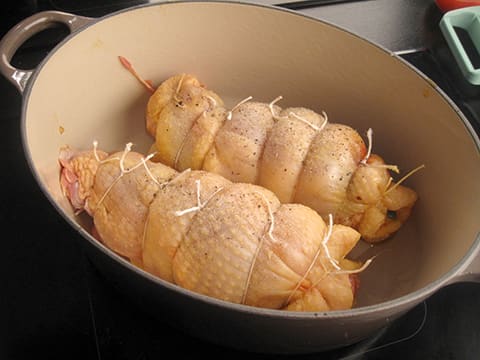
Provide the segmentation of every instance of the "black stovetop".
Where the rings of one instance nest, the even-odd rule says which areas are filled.
[[[232,358],[272,359],[280,356],[245,353],[203,342],[152,318],[121,295],[96,271],[82,251],[74,231],[59,217],[38,188],[27,166],[22,149],[20,130],[21,97],[9,82],[0,77],[0,153],[3,157],[1,172],[0,223],[5,232],[2,240],[0,306],[0,359],[116,359],[157,359],[163,356],[220,356]],[[329,352],[298,356],[295,358],[314,359],[476,359],[480,357],[480,288],[479,284],[461,283],[444,288],[399,319],[370,338],[356,345]],[[361,30],[364,22],[366,34],[375,33],[371,25],[375,18],[392,14],[392,4],[396,2],[395,11],[424,12],[414,18],[408,16],[409,22],[420,21],[413,27],[403,27],[399,24],[390,29],[390,38],[402,38],[402,56],[429,76],[457,103],[478,130],[480,110],[480,90],[466,83],[460,76],[452,57],[441,36],[437,25],[441,15],[432,1],[418,0],[402,0],[402,5],[394,0],[364,0],[362,6],[376,10],[360,14],[354,10],[357,5],[350,1],[341,4],[325,6],[325,14],[331,22],[338,13],[340,23],[349,25],[348,16],[352,16],[352,23]],[[148,1],[106,0],[58,0],[44,1],[26,0],[0,4],[4,10],[0,13],[0,36],[21,19],[37,11],[48,9],[56,9],[89,16],[100,16],[127,6],[144,3]],[[52,29],[25,44],[15,57],[15,66],[28,68],[34,66],[65,33],[60,29]],[[323,6],[305,11],[321,17]],[[406,34],[412,35],[412,49],[405,40]]]

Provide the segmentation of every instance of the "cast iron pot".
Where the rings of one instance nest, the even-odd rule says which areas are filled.
[[[23,94],[21,127],[27,160],[39,185],[55,208],[79,233],[79,239],[93,262],[110,281],[154,316],[211,342],[253,351],[284,353],[304,353],[340,347],[360,341],[387,325],[439,289],[455,282],[480,279],[479,251],[480,177],[479,139],[461,112],[434,83],[394,54],[337,26],[280,8],[232,2],[170,2],[132,8],[97,19],[50,11],[39,13],[21,22],[4,37],[0,45],[2,72]],[[90,149],[94,139],[107,151],[120,150],[131,140],[139,151],[146,151],[151,142],[144,129],[144,112],[149,93],[118,63],[119,54],[128,58],[142,75],[157,84],[171,75],[182,72],[193,73],[225,99],[230,106],[250,95],[261,101],[269,102],[279,95],[283,96],[282,106],[295,105],[326,111],[331,122],[349,123],[363,135],[370,126],[374,131],[373,150],[405,171],[422,164],[426,167],[408,180],[408,185],[416,189],[420,198],[410,220],[393,238],[373,247],[361,243],[353,255],[362,260],[378,254],[371,266],[361,275],[361,286],[354,309],[344,311],[299,313],[256,308],[220,301],[188,291],[154,277],[129,263],[96,241],[89,233],[89,220],[75,215],[59,188],[58,148],[66,144],[78,149]],[[35,70],[21,70],[10,66],[11,57],[24,40],[55,22],[70,27],[71,33]]]

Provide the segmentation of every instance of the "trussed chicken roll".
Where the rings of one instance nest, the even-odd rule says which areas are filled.
[[[325,222],[315,211],[301,204],[282,204],[272,192],[259,186],[245,183],[233,183],[219,175],[203,171],[186,170],[179,173],[160,163],[153,163],[127,147],[125,151],[109,155],[96,150],[76,153],[67,149],[62,150],[61,160],[62,168],[61,183],[66,195],[79,210],[86,209],[93,218],[94,225],[102,242],[108,247],[154,275],[196,292],[227,301],[259,307],[305,311],[321,311],[347,309],[353,306],[356,287],[355,273],[362,270],[361,264],[344,258],[360,239],[360,233],[349,227]],[[79,188],[83,197],[79,201]]]
[[[360,231],[364,239],[371,242],[381,241],[396,232],[406,220],[417,199],[416,193],[411,189],[392,181],[389,170],[398,171],[397,167],[388,165],[377,155],[371,154],[360,135],[348,125],[329,123],[325,113],[319,114],[309,109],[299,107],[282,109],[276,105],[278,98],[268,104],[246,99],[227,112],[219,96],[207,89],[193,75],[181,74],[168,79],[159,86],[149,100],[146,113],[147,129],[156,140],[151,152],[156,151],[154,159],[181,171],[188,168],[201,169],[219,174],[232,181],[257,184],[272,190],[282,203],[301,203],[314,209],[326,220],[329,214],[333,214],[335,223],[349,225]],[[362,191],[353,195],[354,188]],[[395,197],[395,204],[390,200]]]

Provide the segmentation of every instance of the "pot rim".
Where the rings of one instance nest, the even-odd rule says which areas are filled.
[[[385,311],[403,307],[407,305],[415,306],[435,292],[447,285],[461,280],[462,273],[476,257],[480,255],[480,232],[476,237],[466,254],[448,271],[424,287],[394,299],[370,305],[344,310],[337,310],[322,312],[302,312],[254,307],[247,305],[234,303],[197,293],[161,279],[137,267],[99,242],[72,218],[63,211],[50,194],[46,185],[42,182],[39,174],[35,169],[30,150],[27,145],[26,124],[26,113],[30,96],[35,82],[43,67],[49,60],[64,44],[84,30],[102,21],[121,14],[152,6],[174,6],[178,4],[193,3],[236,5],[265,8],[274,11],[284,12],[328,25],[345,32],[361,41],[365,42],[397,60],[402,65],[406,66],[420,77],[436,91],[457,114],[476,145],[476,150],[480,155],[480,140],[473,127],[469,121],[452,99],[429,77],[397,54],[374,42],[331,22],[292,10],[271,5],[252,3],[236,0],[232,1],[224,0],[178,0],[171,2],[147,3],[119,10],[97,18],[91,18],[91,21],[72,32],[56,45],[34,70],[22,93],[21,126],[22,145],[27,162],[37,183],[46,197],[58,212],[82,237],[108,256],[148,280],[188,297],[219,307],[226,308],[233,311],[268,317],[302,320],[309,319],[340,319],[363,316],[381,311]]]

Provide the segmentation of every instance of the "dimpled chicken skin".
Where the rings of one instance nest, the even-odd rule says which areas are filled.
[[[278,98],[269,104],[246,99],[228,111],[219,96],[207,88],[193,75],[179,74],[166,79],[152,94],[146,107],[146,128],[155,139],[152,149],[156,154],[153,160],[161,162],[180,171],[188,168],[201,169],[219,174],[234,182],[258,184],[274,192],[282,203],[301,203],[317,211],[325,220],[332,213],[335,223],[351,226],[360,232],[364,240],[372,243],[384,240],[400,229],[410,215],[418,196],[414,190],[392,181],[390,170],[398,171],[396,166],[387,165],[381,157],[372,153],[356,130],[346,125],[328,122],[325,113],[319,114],[310,109],[299,107],[281,108],[276,105]]]
[[[111,249],[146,271],[189,290],[226,301],[259,307],[300,311],[323,311],[345,309],[353,307],[357,282],[356,273],[361,270],[362,264],[346,259],[347,255],[359,240],[360,234],[350,227],[326,222],[313,210],[301,204],[282,204],[272,192],[257,185],[232,182],[219,175],[199,170],[176,171],[160,163],[155,163],[128,148],[112,155],[97,150],[77,152],[66,147],[61,151],[60,162],[62,167],[61,184],[65,194],[77,211],[86,210],[92,218],[98,239]]]

